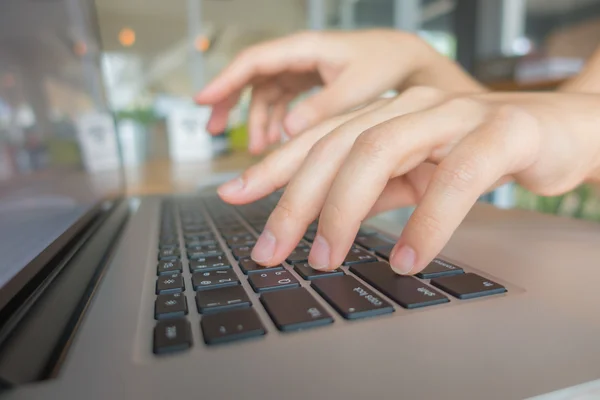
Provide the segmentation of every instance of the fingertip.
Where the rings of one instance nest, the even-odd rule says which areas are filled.
[[[309,120],[302,115],[298,113],[290,113],[284,120],[284,127],[286,131],[289,135],[294,136],[300,133],[305,130],[309,128]]]
[[[400,275],[411,275],[417,272],[416,270],[417,254],[413,247],[406,244],[402,244],[394,247],[390,255],[390,265],[393,271]]]

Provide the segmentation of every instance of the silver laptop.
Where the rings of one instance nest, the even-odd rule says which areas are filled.
[[[4,1],[0,7],[0,52],[4,62],[0,66],[0,399],[249,399],[519,399],[542,395],[549,399],[600,398],[600,317],[599,225],[482,205],[476,206],[440,256],[415,278],[393,275],[386,261],[395,238],[401,230],[405,218],[394,213],[366,222],[341,268],[324,274],[314,271],[305,263],[317,224],[310,225],[301,243],[281,266],[266,269],[249,260],[250,251],[279,195],[275,194],[248,206],[234,207],[220,201],[211,188],[195,194],[126,198],[115,133],[94,82],[93,46],[79,44],[66,53],[60,33],[74,15],[94,15],[89,3]],[[83,32],[94,44],[94,29]],[[46,36],[32,41],[30,30]],[[27,49],[29,57],[19,56],[18,48]],[[82,6],[68,12],[64,4]],[[57,96],[61,88],[73,97]]]

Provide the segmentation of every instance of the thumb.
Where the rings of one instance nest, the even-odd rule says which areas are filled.
[[[369,86],[368,82],[356,84],[362,80],[356,80],[355,74],[347,75],[344,74],[315,94],[300,102],[289,112],[284,121],[284,127],[287,133],[292,136],[296,135],[331,117],[335,116],[376,98],[383,93],[383,90],[373,86]]]

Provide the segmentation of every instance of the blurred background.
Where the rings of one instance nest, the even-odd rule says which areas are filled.
[[[210,111],[193,106],[192,96],[231,61],[239,51],[256,43],[302,30],[338,30],[389,28],[416,32],[442,53],[454,59],[492,88],[500,90],[551,90],[580,69],[600,41],[600,0],[163,0],[2,0],[0,18],[0,186],[14,177],[34,173],[47,167],[78,167],[101,172],[121,163],[134,174],[146,165],[177,165],[214,158],[247,148],[245,124],[249,97],[245,92],[224,135],[210,139],[202,129]],[[590,219],[600,219],[600,202],[594,188],[584,186],[567,195],[553,198],[539,198],[511,184],[481,199],[503,207],[521,207]]]

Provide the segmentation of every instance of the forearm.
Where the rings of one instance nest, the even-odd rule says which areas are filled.
[[[582,72],[573,78],[569,80],[560,86],[559,90],[565,92],[590,93],[596,93],[600,94],[600,47],[598,47],[595,52],[586,64]]]

